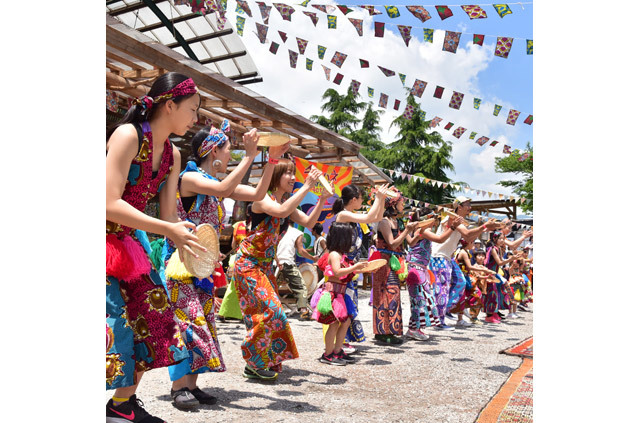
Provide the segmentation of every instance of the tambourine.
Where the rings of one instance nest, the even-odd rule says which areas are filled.
[[[283,133],[279,132],[258,132],[259,138],[257,145],[260,146],[270,147],[275,146],[280,146],[285,144],[289,142],[291,138],[288,134]]]

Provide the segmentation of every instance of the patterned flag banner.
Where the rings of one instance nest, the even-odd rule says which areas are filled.
[[[425,28],[423,29],[424,35],[424,41],[426,42],[433,43],[434,31],[434,29]]]
[[[279,45],[278,43],[272,41],[271,45],[269,49],[269,50],[272,54],[276,54],[278,49]]]
[[[508,5],[509,4],[493,4],[494,8],[501,18],[508,14],[512,14],[512,12]]]
[[[430,125],[428,125],[432,128],[435,128],[442,120],[443,119],[436,116],[431,121]]]
[[[347,19],[352,23],[356,30],[359,36],[363,37],[363,28],[362,24],[363,20],[359,19],[349,18]]]
[[[382,12],[374,8],[376,7],[369,5],[361,5],[358,7],[360,7],[368,11],[371,17],[372,16],[382,14]]]
[[[344,75],[338,73],[335,77],[333,82],[338,85],[342,82]]]
[[[526,54],[528,55],[532,55],[533,53],[533,40],[526,39]]]
[[[318,18],[316,13],[312,12],[304,11],[302,13],[309,17],[311,20],[314,26],[316,26],[318,22],[319,18]]]
[[[519,116],[520,112],[514,109],[511,109],[509,112],[508,117],[506,123],[510,125],[515,125],[515,123],[517,119]]]
[[[475,109],[479,109],[481,103],[481,99],[478,98],[474,98],[474,107]]]
[[[450,108],[459,109],[465,94],[457,92],[454,91],[451,98],[449,105]]]
[[[106,90],[106,109],[115,113],[119,112],[118,111],[118,96],[116,92],[114,91]]]
[[[527,160],[530,156],[531,155],[527,152],[525,153],[517,160],[522,161],[523,161]]]
[[[257,31],[257,35],[260,41],[260,43],[265,44],[266,42],[266,38],[268,30],[269,27],[260,23],[256,22]]]
[[[240,4],[238,3],[237,2],[235,13],[238,15],[244,15],[245,13]]]
[[[466,131],[466,128],[460,127],[459,127],[454,131],[453,136],[459,139],[464,132]]]
[[[503,153],[506,154],[511,154],[511,150],[510,146],[506,145],[503,148]]]
[[[337,16],[333,15],[327,15],[328,23],[328,28],[331,29],[336,29],[337,27]]]
[[[325,5],[316,5],[314,4],[311,6],[325,13],[327,13],[327,9]]]
[[[498,141],[495,140],[491,142],[490,145],[492,147],[493,147],[498,144]]]
[[[292,68],[296,68],[297,64],[298,53],[291,50],[289,50],[290,65]]]
[[[250,17],[252,17],[252,13],[246,1],[241,0],[237,0],[237,6],[238,6]]]
[[[431,18],[430,14],[429,13],[424,7],[420,6],[406,6],[406,7],[410,12],[411,13],[423,23],[427,20]]]
[[[344,5],[337,5],[337,8],[345,15],[353,11],[353,10]]]
[[[237,16],[236,19],[236,31],[239,36],[243,36],[243,32],[245,23],[245,18],[241,16]]]
[[[320,65],[323,67],[325,74],[327,80],[329,81],[330,79],[331,69],[325,66],[326,65]]]
[[[389,17],[392,18],[396,18],[400,16],[400,13],[397,7],[395,6],[384,6]]]
[[[272,7],[267,5],[263,2],[257,2],[258,5],[260,10],[264,25],[268,25],[270,15],[270,11]]]
[[[408,105],[407,105],[403,113],[403,117],[408,120],[410,120],[413,116],[415,110],[414,106]]]
[[[287,34],[282,31],[278,31],[279,34],[284,44],[285,43],[288,38]]]
[[[455,54],[459,43],[461,34],[460,32],[446,31],[446,33],[443,45],[443,51],[451,52]]]
[[[470,137],[470,139],[474,139],[477,134],[477,132],[471,132],[469,139]]]
[[[407,47],[408,47],[410,39],[411,39],[411,26],[397,25],[400,33]]]
[[[378,106],[382,108],[386,108],[387,106],[388,99],[388,95],[381,93]]]
[[[369,63],[368,61],[363,59],[359,59],[361,69],[362,68],[369,68]]]
[[[347,55],[336,51],[331,61],[331,63],[335,65],[340,68],[343,64],[347,56]]]
[[[511,49],[513,41],[513,38],[507,37],[498,37],[495,51],[495,55],[499,57],[508,58],[509,53]]]
[[[355,96],[358,94],[359,88],[361,84],[359,81],[353,80],[351,82],[350,88],[354,95]]]
[[[384,33],[385,23],[383,22],[374,22],[374,36],[377,37],[384,37]]]
[[[441,99],[443,94],[444,88],[445,87],[437,86],[434,92],[434,97],[437,98]]]
[[[291,21],[291,16],[295,11],[296,10],[292,7],[282,3],[273,3],[273,5],[279,12],[284,20],[289,21]]]
[[[454,124],[453,122],[449,122],[444,128],[446,130],[448,130],[452,128]]]
[[[419,98],[421,98],[422,95],[426,87],[427,83],[427,82],[417,79],[416,79],[413,86],[411,90],[411,94]]]
[[[453,13],[449,7],[444,5],[439,5],[441,6],[435,6],[438,13],[442,21],[449,17],[453,16]]]
[[[482,46],[484,41],[485,36],[481,34],[474,34],[473,39],[473,44]]]
[[[480,6],[476,5],[462,5],[461,7],[468,15],[470,19],[476,19],[487,18],[487,14],[486,13]]]
[[[306,58],[306,69],[308,70],[312,70],[313,62],[313,60],[308,58]]]
[[[298,48],[300,54],[303,55],[306,49],[308,42],[309,41],[296,37],[297,44]]]
[[[395,75],[395,71],[384,68],[380,66],[378,66],[381,71],[382,71],[385,76],[389,77]]]
[[[304,7],[306,7],[311,0],[305,0],[301,3],[299,4],[302,5]]]
[[[475,142],[481,146],[484,145],[488,140],[489,142],[489,138],[485,136],[482,136]]]
[[[493,114],[494,116],[498,116],[501,110],[502,106],[498,105],[496,105],[494,106],[494,110]]]
[[[406,75],[401,73],[398,73],[400,79],[404,87],[406,79]]]
[[[525,119],[524,123],[527,124],[531,125],[533,121],[533,117],[534,116],[530,115]]]
[[[374,94],[374,88],[368,87],[368,96],[371,98],[373,98]]]
[[[323,60],[326,51],[326,47],[318,45],[318,55],[319,59]]]
[[[400,106],[400,100],[396,99],[394,105],[394,110],[398,110]]]
[[[426,116],[426,112],[423,110],[421,110],[418,112],[420,120],[423,121],[425,120]]]

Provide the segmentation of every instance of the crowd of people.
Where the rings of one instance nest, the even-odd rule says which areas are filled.
[[[293,332],[281,302],[276,275],[290,285],[301,319],[312,319],[323,325],[324,351],[318,353],[320,363],[342,366],[356,362],[353,355],[366,337],[358,316],[359,277],[371,261],[383,259],[385,264],[372,271],[371,304],[375,342],[401,344],[406,338],[425,342],[429,338],[423,329],[453,330],[446,319],[454,320],[457,328],[481,323],[479,313],[484,310],[486,323],[499,324],[502,318],[515,318],[532,300],[532,259],[519,246],[533,234],[527,230],[516,240],[506,240],[510,222],[489,222],[469,229],[470,198],[458,197],[453,203],[453,215],[443,218],[431,208],[405,210],[405,198],[391,186],[373,190],[374,201],[367,212],[359,212],[364,202],[362,190],[354,184],[345,186],[331,208],[335,219],[325,237],[317,219],[332,194],[322,187],[315,207],[306,215],[298,207],[305,195],[316,186],[322,172],[311,168],[302,186],[294,193],[295,165],[284,157],[289,145],[270,147],[263,173],[256,188],[239,183],[258,154],[258,136],[255,128],[242,136],[246,153],[236,168],[221,180],[216,175],[226,173],[231,151],[227,122],[200,130],[191,140],[191,158],[182,170],[180,152],[169,140],[169,134],[183,135],[196,124],[200,97],[192,79],[172,71],[157,78],[147,95],[135,101],[120,122],[107,131],[106,180],[106,333],[106,388],[116,390],[106,406],[107,422],[163,422],[148,413],[135,393],[145,370],[167,367],[172,402],[182,410],[217,401],[197,386],[199,373],[226,371],[216,332],[216,314],[243,320],[247,332],[239,348],[246,363],[243,376],[261,381],[274,381],[283,370],[282,362],[299,357]],[[209,223],[219,234],[224,224],[224,198],[250,202],[246,221],[234,223],[232,250],[227,267],[218,266],[209,277],[198,278],[176,266],[187,254],[197,257],[207,249],[198,242],[196,226]],[[317,264],[321,281],[314,292],[307,292],[294,259],[296,253]],[[406,286],[410,299],[410,320],[404,327],[400,291]],[[311,230],[316,240],[310,252],[302,246],[303,233],[292,224]],[[157,194],[159,207],[158,218],[143,213],[149,201]],[[148,233],[163,237],[163,243],[149,242]],[[366,236],[372,235],[371,248],[364,248]],[[485,232],[490,234],[486,245],[478,238]],[[215,295],[227,284],[223,299]]]

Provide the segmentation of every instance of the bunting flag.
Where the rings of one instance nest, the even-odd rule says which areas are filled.
[[[343,64],[347,56],[347,55],[336,51],[331,61],[331,63],[335,65],[340,68]]]
[[[469,139],[470,137],[470,139],[474,139],[477,134],[477,132],[471,132]]]
[[[286,44],[286,41],[288,37],[286,33],[282,31],[278,31],[279,34],[284,44],[285,42]]]
[[[270,11],[272,7],[267,5],[263,2],[257,2],[258,5],[260,10],[264,25],[268,25],[270,15]]]
[[[432,128],[435,128],[442,120],[442,118],[435,116],[431,121],[430,125],[428,125]]]
[[[459,109],[465,94],[457,92],[454,91],[451,98],[449,105],[449,107],[455,109]]]
[[[388,95],[381,93],[378,106],[382,108],[386,108],[388,100]]]
[[[266,42],[266,38],[268,30],[269,27],[260,23],[256,22],[257,31],[257,35],[259,39],[261,44],[265,44]]]
[[[326,51],[326,47],[318,45],[318,55],[319,59],[323,60]]]
[[[277,52],[279,45],[279,44],[273,41],[272,41],[271,45],[269,49],[270,52],[275,55]]]
[[[476,19],[487,18],[487,14],[486,13],[480,6],[476,5],[462,5],[461,7],[468,15],[470,19]]]
[[[353,80],[351,82],[350,88],[353,93],[354,97],[355,96],[358,94],[359,88],[361,84],[359,81]]]
[[[429,13],[424,7],[420,6],[406,6],[406,7],[410,12],[411,13],[423,23],[431,18],[430,14]]]
[[[434,31],[433,29],[425,28],[423,29],[424,35],[424,41],[426,42],[433,43]]]
[[[459,127],[454,131],[453,136],[459,139],[464,132],[466,131],[466,128],[460,127]]]
[[[289,50],[290,65],[292,68],[296,68],[297,64],[298,53],[291,50]]]
[[[498,145],[498,141],[495,141],[495,140],[491,142],[490,145],[492,147],[494,147],[497,143]]]
[[[398,110],[401,102],[399,101],[401,100],[396,99],[394,105],[394,110]]]
[[[484,41],[484,38],[485,36],[481,34],[474,34],[473,39],[473,44],[482,46]]]
[[[494,8],[501,18],[508,14],[512,14],[512,12],[508,5],[509,4],[493,4]]]
[[[437,86],[436,87],[434,93],[434,97],[440,99],[441,99],[443,94],[444,88],[445,87]]]
[[[479,109],[481,103],[481,99],[478,98],[474,98],[474,107],[475,109]]]
[[[533,40],[526,39],[526,54],[528,55],[532,55],[533,53]]]
[[[316,5],[314,4],[311,6],[325,13],[327,13],[327,9],[325,5]]]
[[[313,64],[313,60],[312,59],[306,58],[306,69],[311,71],[312,69]]]
[[[246,14],[239,3],[237,3],[235,13],[238,15],[242,15]]]
[[[399,31],[407,47],[408,47],[410,39],[411,39],[411,26],[397,25]]]
[[[318,18],[316,13],[312,12],[304,11],[302,13],[310,18],[314,26],[316,26],[318,22],[319,18]]]
[[[421,110],[418,112],[420,120],[423,121],[425,120],[426,116],[426,112],[423,110]]]
[[[374,22],[374,27],[375,25],[374,32],[374,36],[377,37],[384,37],[384,33],[385,23],[383,22]]]
[[[501,110],[502,106],[496,104],[494,107],[494,110],[493,114],[494,116],[498,116]]]
[[[511,154],[511,150],[510,146],[506,145],[503,148],[503,153],[506,154]]]
[[[368,96],[371,98],[373,98],[374,94],[374,89],[370,87],[368,87]]]
[[[446,33],[443,45],[443,51],[451,52],[455,54],[459,43],[461,34],[460,32],[446,31]]]
[[[389,17],[392,18],[396,18],[400,16],[400,13],[397,7],[395,6],[384,6]]]
[[[401,73],[398,73],[400,79],[404,87],[406,79],[406,75]]]
[[[444,5],[440,5],[442,6],[436,6],[436,9],[442,21],[449,17],[453,16],[453,13],[449,7]]]
[[[517,160],[521,162],[527,160],[530,156],[531,155],[527,152],[525,153]]]
[[[299,4],[302,5],[304,7],[306,7],[311,0],[305,0],[301,3]]]
[[[362,24],[363,20],[359,19],[349,18],[347,19],[352,23],[356,30],[359,36],[362,37],[363,35],[363,28]]]
[[[344,5],[337,5],[337,8],[345,15],[353,11],[353,10]]]
[[[250,17],[252,17],[252,13],[246,1],[241,0],[237,0],[237,7],[239,7]]]
[[[299,52],[302,55],[304,55],[308,42],[309,41],[296,37],[297,44]]]
[[[325,66],[326,65],[320,65],[323,67],[325,74],[327,80],[329,81],[330,79],[331,69]]]
[[[533,121],[533,117],[534,116],[530,115],[525,119],[524,123],[530,125],[531,125]]]
[[[380,66],[378,66],[381,71],[382,71],[385,76],[389,77],[395,75],[395,71],[384,68]]]
[[[344,75],[341,74],[339,72],[335,77],[333,82],[338,85],[341,83],[344,76]]]
[[[119,112],[118,111],[118,96],[116,92],[114,91],[106,90],[106,109],[115,113]]]
[[[508,58],[509,53],[511,49],[513,41],[513,38],[507,37],[498,37],[495,51],[495,55],[499,57]]]
[[[376,9],[375,8],[374,6],[366,5],[360,5],[359,7],[364,9],[368,11],[371,17],[372,16],[382,14],[382,12]]]
[[[488,140],[489,142],[489,138],[485,136],[482,136],[475,142],[481,146],[484,145]]]
[[[241,16],[237,16],[236,19],[236,31],[239,36],[243,36],[243,32],[245,23],[245,18]]]
[[[449,130],[452,126],[453,128],[454,123],[453,122],[449,122],[444,128],[445,130]]]
[[[419,98],[421,98],[422,95],[426,87],[427,83],[427,82],[417,79],[416,79],[413,86],[411,90],[411,94]]]
[[[295,11],[296,10],[292,7],[282,3],[273,3],[273,5],[279,12],[284,20],[289,21],[291,21],[291,16]]]
[[[509,112],[508,117],[506,123],[510,125],[515,125],[515,123],[517,119],[519,116],[520,112],[514,109],[511,109]]]
[[[337,16],[333,15],[327,15],[328,23],[328,28],[331,29],[336,29],[337,27]]]
[[[361,69],[362,68],[369,68],[369,63],[368,61],[363,59],[359,59]]]

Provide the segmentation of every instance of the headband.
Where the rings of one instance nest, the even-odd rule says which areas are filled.
[[[393,198],[391,197],[386,197],[385,200],[385,208],[388,208],[396,205],[400,200],[404,200],[406,198],[401,195],[401,194],[398,196]]]
[[[155,97],[151,97],[147,95],[134,100],[133,104],[142,106],[144,111],[151,109],[154,103],[158,103],[163,100],[168,100],[176,98],[180,96],[189,95],[197,93],[197,87],[191,78],[189,78],[184,81],[176,85],[174,88]]]
[[[227,142],[229,138],[224,134],[230,131],[230,124],[228,120],[224,119],[221,124],[220,129],[216,128],[212,126],[210,130],[209,134],[204,140],[198,149],[198,157],[203,158],[214,148],[222,145]]]

